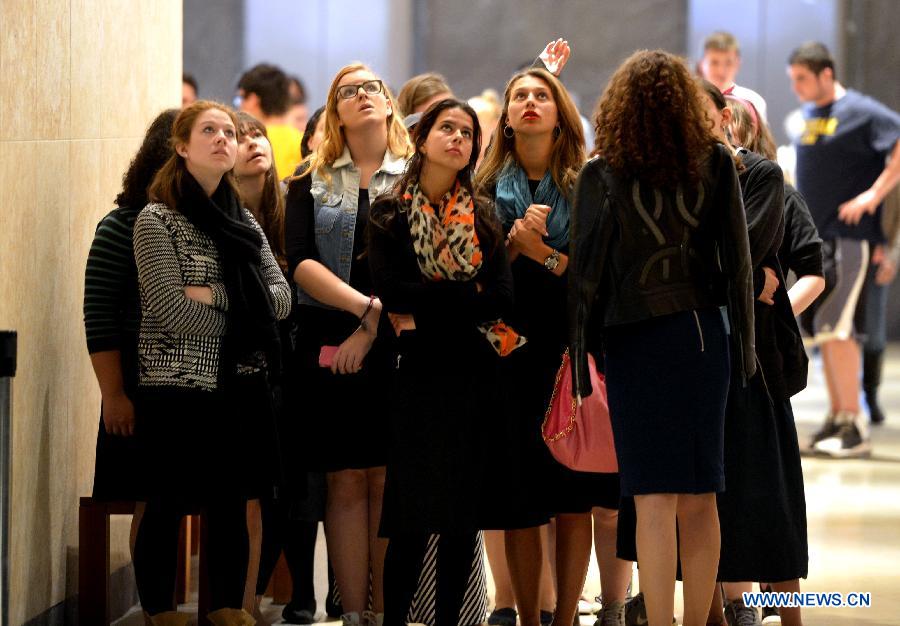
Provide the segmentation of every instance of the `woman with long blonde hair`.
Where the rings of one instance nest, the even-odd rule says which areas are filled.
[[[381,302],[374,296],[367,256],[365,235],[371,201],[390,188],[403,172],[412,149],[395,101],[387,87],[367,66],[356,62],[340,69],[331,84],[326,101],[324,138],[316,150],[307,159],[304,173],[289,183],[286,214],[286,249],[289,275],[298,286],[298,323],[297,366],[301,375],[299,396],[305,404],[302,419],[310,439],[308,469],[327,472],[326,532],[330,557],[342,599],[344,623],[374,622],[383,610],[382,573],[386,542],[378,538],[388,441],[387,394],[388,354],[377,337],[391,327],[381,315]],[[367,612],[371,573],[374,616]]]
[[[615,511],[618,499],[618,476],[575,472],[553,460],[540,436],[540,425],[551,399],[555,379],[567,342],[566,301],[570,214],[573,185],[585,160],[583,131],[577,109],[561,82],[546,70],[530,68],[514,75],[505,88],[502,112],[489,149],[477,174],[477,184],[481,192],[493,198],[508,243],[517,301],[508,321],[528,342],[506,359],[504,389],[511,427],[510,462],[523,477],[507,483],[510,500],[506,519],[494,521],[506,531],[507,558],[521,625],[536,626],[540,623],[539,590],[542,556],[540,526],[556,518],[557,601],[553,619],[554,626],[569,626],[573,621],[587,571],[592,540],[591,509],[602,506],[612,531],[608,533],[601,561],[606,606],[618,601],[614,613],[620,612],[628,577],[627,564],[615,562]],[[522,484],[527,491],[517,491],[513,484]]]

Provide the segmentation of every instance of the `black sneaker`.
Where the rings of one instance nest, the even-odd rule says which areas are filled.
[[[765,606],[761,608],[761,622],[763,626],[781,626],[781,619],[777,607]],[[771,586],[767,585],[761,588],[762,593],[772,593],[773,590]]]
[[[761,624],[764,626],[780,626],[782,622],[777,607],[762,607],[762,617]]]
[[[315,623],[315,610],[313,609],[312,611],[307,608],[302,608],[289,602],[284,608],[282,612],[282,616],[285,622],[289,624],[296,624],[303,625]]]
[[[819,441],[814,445],[814,449],[817,453],[836,458],[863,458],[871,455],[871,445],[867,425],[858,414],[842,411],[837,414],[836,419],[838,430],[831,436]]]
[[[487,622],[491,626],[516,626],[517,616],[517,612],[513,607],[496,608],[489,616]]]
[[[838,414],[829,412],[826,416],[824,425],[812,436],[808,448],[813,450],[818,442],[831,437],[835,435],[838,430],[838,426],[836,418]]]
[[[647,626],[648,620],[645,602],[643,592],[639,593],[625,603],[624,620],[626,626]],[[676,619],[673,615],[672,622],[673,625],[678,624]]]
[[[735,600],[726,602],[724,613],[728,626],[761,626],[760,615],[756,608],[746,607],[741,600]]]

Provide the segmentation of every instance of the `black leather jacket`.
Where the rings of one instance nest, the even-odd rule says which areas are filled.
[[[682,311],[728,305],[734,366],[741,369],[745,381],[756,372],[752,270],[747,228],[738,178],[730,152],[718,144],[710,157],[708,170],[695,189],[659,190],[634,180],[625,180],[612,172],[600,156],[586,163],[576,183],[571,228],[568,301],[570,348],[573,378],[573,393],[584,398],[592,392],[587,366],[587,339],[589,320],[596,320],[596,325],[604,327],[638,321]]]

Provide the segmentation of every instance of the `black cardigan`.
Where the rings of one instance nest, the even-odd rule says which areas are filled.
[[[381,299],[384,312],[413,315],[416,326],[416,336],[432,345],[450,346],[460,339],[481,336],[477,329],[478,324],[497,319],[509,314],[513,304],[513,281],[505,248],[501,243],[494,251],[485,251],[483,264],[476,279],[467,281],[430,281],[422,277],[412,245],[407,215],[399,201],[392,196],[382,196],[373,203],[369,228],[368,256],[376,295]],[[374,222],[387,213],[395,215],[387,229],[377,226]],[[481,285],[482,291],[477,291],[476,282]]]

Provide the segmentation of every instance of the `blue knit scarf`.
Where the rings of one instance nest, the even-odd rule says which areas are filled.
[[[569,241],[570,204],[557,187],[549,171],[542,178],[533,197],[530,190],[526,173],[513,158],[509,158],[497,179],[495,204],[497,213],[506,233],[510,230],[515,220],[523,218],[528,207],[532,204],[542,204],[552,207],[546,223],[549,236],[542,238],[546,244],[558,250],[564,248]]]

